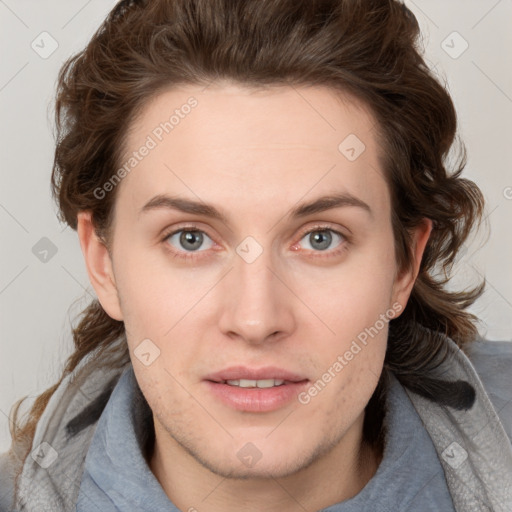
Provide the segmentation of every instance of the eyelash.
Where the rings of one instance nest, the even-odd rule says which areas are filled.
[[[336,250],[316,251],[313,252],[320,253],[312,257],[319,258],[329,258],[341,255],[347,249],[347,245],[352,241],[350,237],[326,225],[318,225],[301,233],[296,246],[305,236],[315,232],[328,231],[337,235],[344,239]],[[214,243],[215,241],[204,230],[200,229],[196,226],[187,226],[179,229],[175,229],[163,235],[162,240],[167,249],[175,258],[179,258],[185,260],[191,260],[209,256],[200,254],[207,251],[193,251],[189,252],[185,251],[178,251],[171,248],[172,246],[166,242],[169,238],[178,233],[183,232],[199,232],[204,234],[210,238]]]

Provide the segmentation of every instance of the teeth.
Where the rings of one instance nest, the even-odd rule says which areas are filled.
[[[285,380],[277,379],[250,380],[248,379],[241,379],[239,380],[230,380],[226,381],[228,385],[240,387],[245,388],[269,388],[282,385]]]

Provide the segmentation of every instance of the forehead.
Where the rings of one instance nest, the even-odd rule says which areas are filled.
[[[256,90],[227,83],[215,83],[207,87],[183,86],[161,93],[148,102],[130,129],[126,139],[124,163],[129,171],[121,184],[118,201],[129,196],[130,204],[140,206],[154,195],[167,193],[199,198],[225,206],[249,206],[252,200],[269,205],[279,198],[283,205],[296,203],[301,197],[314,197],[335,192],[348,192],[374,205],[377,210],[387,210],[389,201],[387,187],[380,165],[375,120],[363,104],[351,96],[323,87],[276,87],[266,90]]]

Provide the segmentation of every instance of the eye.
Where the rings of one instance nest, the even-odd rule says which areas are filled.
[[[176,230],[164,236],[163,240],[175,257],[188,259],[194,257],[194,253],[203,253],[215,246],[215,242],[203,231],[194,227],[190,227]],[[301,248],[318,253],[328,253],[324,256],[335,256],[342,253],[346,249],[348,238],[337,231],[327,227],[319,226],[304,233],[299,242],[292,248],[295,250]]]
[[[326,251],[329,249],[336,249],[347,239],[342,234],[334,230],[326,228],[316,228],[307,232],[301,239],[301,243],[303,240],[307,243],[305,249],[316,251]],[[335,243],[333,248],[333,242]]]
[[[212,239],[201,230],[182,229],[172,233],[165,237],[165,240],[176,249],[180,252],[201,252],[212,247],[214,243]],[[204,247],[205,241],[206,243],[206,247]],[[199,249],[203,246],[202,250]]]

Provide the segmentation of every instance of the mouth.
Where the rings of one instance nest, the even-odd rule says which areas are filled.
[[[243,388],[255,388],[266,389],[270,388],[284,385],[286,381],[281,379],[274,379],[273,378],[269,379],[253,380],[249,379],[227,380],[220,383],[226,384],[232,386]]]
[[[274,411],[289,405],[308,384],[310,380],[298,374],[274,367],[268,367],[260,369],[253,369],[245,367],[231,367],[206,377],[203,382],[214,399],[232,409],[239,411],[252,412],[257,413]]]

